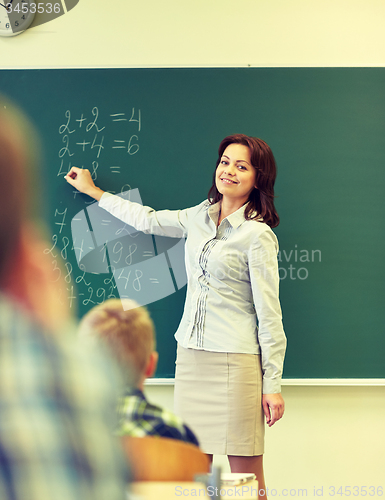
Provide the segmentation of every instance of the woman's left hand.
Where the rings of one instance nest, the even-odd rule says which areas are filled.
[[[266,417],[266,421],[269,427],[270,427],[277,421],[282,418],[284,412],[285,406],[284,400],[280,392],[275,394],[262,394],[262,402],[264,413]]]

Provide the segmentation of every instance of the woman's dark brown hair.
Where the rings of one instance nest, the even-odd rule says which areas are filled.
[[[269,146],[261,139],[247,136],[242,134],[235,134],[224,138],[220,144],[218,151],[218,159],[216,165],[216,169],[220,162],[225,149],[231,144],[240,144],[248,147],[250,151],[250,157],[252,165],[256,171],[256,183],[257,187],[251,193],[245,209],[245,218],[248,220],[256,219],[262,217],[264,222],[272,228],[278,226],[279,222],[279,218],[274,205],[274,185],[276,177],[276,163],[272,152]],[[222,199],[222,194],[217,190],[215,178],[217,173],[214,170],[213,183],[208,194],[209,203],[214,204]]]

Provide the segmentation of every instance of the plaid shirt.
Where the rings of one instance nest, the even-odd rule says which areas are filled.
[[[111,373],[107,372],[107,366],[101,359],[90,361],[77,345],[76,339],[59,338],[46,334],[13,304],[0,295],[0,499],[6,500],[125,500],[127,495],[128,470],[111,432],[116,423],[111,413],[116,396],[112,387]]]
[[[127,435],[135,437],[152,436],[161,436],[181,440],[199,446],[198,440],[192,431],[183,422],[180,418],[169,411],[156,406],[147,401],[142,391],[136,388],[129,388],[119,402],[118,407],[118,418],[119,420],[117,434],[120,436]]]

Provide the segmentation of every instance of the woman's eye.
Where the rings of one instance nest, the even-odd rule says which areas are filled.
[[[242,165],[239,165],[238,168],[242,170],[246,170],[246,167]]]

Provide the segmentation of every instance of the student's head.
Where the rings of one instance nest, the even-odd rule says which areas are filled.
[[[216,184],[216,170],[222,159],[227,147],[233,144],[239,144],[245,146],[249,149],[251,162],[252,166],[255,170],[255,187],[250,193],[247,205],[245,209],[245,217],[248,219],[256,217],[256,213],[271,227],[276,227],[279,223],[279,218],[274,206],[274,185],[276,177],[276,163],[272,152],[269,146],[261,139],[240,134],[235,134],[226,137],[221,141],[218,151],[218,158],[213,178],[213,183],[209,191],[208,196],[209,200],[212,204],[216,203],[222,199],[222,195],[218,190]]]
[[[154,325],[146,309],[130,299],[110,299],[90,310],[81,321],[79,329],[80,336],[89,340],[94,341],[100,346],[109,350],[110,354],[118,363],[128,381],[132,384],[140,387],[145,379],[153,374],[156,368],[157,356],[155,350]]]
[[[0,184],[1,188],[0,207],[0,288],[4,289],[8,271],[12,265],[12,259],[18,246],[22,232],[23,222],[26,218],[28,202],[27,198],[28,194],[26,186],[27,164],[27,154],[25,139],[22,128],[25,123],[21,118],[19,113],[0,95]]]
[[[63,302],[61,295],[66,293],[64,280],[57,281],[52,261],[43,250],[48,247],[39,214],[38,201],[45,195],[40,190],[41,179],[37,167],[39,163],[38,146],[39,141],[34,128],[24,114],[0,94],[0,185],[1,189],[0,202],[0,291],[36,319],[40,323],[51,330],[61,330],[70,317],[70,309]]]

